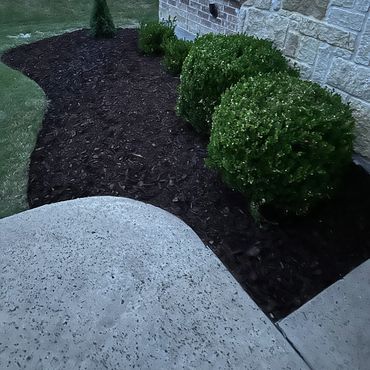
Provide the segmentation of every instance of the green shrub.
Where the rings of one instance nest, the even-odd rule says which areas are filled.
[[[170,38],[163,43],[164,52],[164,58],[163,62],[167,70],[171,73],[175,75],[180,74],[182,69],[183,63],[189,52],[193,42],[179,39],[175,38]]]
[[[287,213],[304,214],[321,199],[329,197],[338,182],[345,167],[351,160],[354,122],[349,106],[342,103],[341,98],[316,84],[283,74],[274,74],[253,77],[234,86],[225,93],[220,104],[214,112],[207,164],[219,170],[226,183],[246,195],[257,208],[262,205],[268,204]]]
[[[144,54],[153,55],[162,55],[164,51],[164,44],[168,39],[175,38],[175,19],[171,20],[170,17],[167,21],[155,22],[142,23],[139,30],[139,48]]]
[[[106,0],[94,0],[94,5],[92,14],[90,22],[91,32],[95,38],[110,38],[114,36],[116,32],[116,29],[113,22]]]
[[[258,39],[244,35],[221,35],[207,34],[197,39],[191,49],[182,69],[177,108],[178,114],[194,126],[198,132],[206,134],[210,132],[212,116],[215,107],[219,104],[222,93],[232,85],[236,83],[243,77],[247,77],[262,73],[286,71],[294,75],[298,75],[297,71],[290,68],[281,52],[274,48],[270,41]]]

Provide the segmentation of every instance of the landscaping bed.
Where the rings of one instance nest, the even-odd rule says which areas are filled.
[[[168,74],[162,67],[160,58],[140,55],[137,48],[137,30],[120,30],[114,39],[96,40],[90,37],[87,31],[79,31],[44,40],[9,51],[3,57],[4,63],[25,73],[42,87],[50,101],[31,161],[29,176],[28,198],[30,207],[76,198],[99,195],[123,196],[143,201],[162,208],[176,215],[189,225],[226,265],[240,283],[267,314],[274,320],[284,317],[365,260],[370,257],[370,176],[353,164],[349,169],[335,199],[323,203],[306,217],[279,218],[267,210],[265,216],[275,222],[256,224],[249,213],[247,201],[240,195],[227,188],[216,172],[207,168],[204,163],[207,152],[207,141],[196,134],[190,126],[176,116],[175,109],[179,79]]]

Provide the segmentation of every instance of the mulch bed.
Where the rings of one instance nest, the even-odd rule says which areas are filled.
[[[240,283],[266,313],[274,320],[284,317],[365,260],[370,257],[370,177],[360,168],[354,165],[349,169],[343,184],[334,200],[324,203],[307,218],[281,218],[278,225],[270,224],[257,225],[250,216],[246,201],[223,184],[217,173],[205,167],[206,142],[175,114],[176,90],[179,80],[165,72],[159,58],[142,56],[137,49],[137,30],[120,30],[114,39],[96,41],[89,36],[87,31],[79,31],[48,39],[11,50],[3,56],[3,61],[14,68],[18,69],[37,82],[45,91],[50,101],[31,161],[29,176],[28,200],[31,207],[82,197],[100,195],[123,196],[143,201],[160,207],[178,216],[195,230],[200,237],[226,265]]]

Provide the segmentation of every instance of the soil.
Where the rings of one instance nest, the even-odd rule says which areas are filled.
[[[115,38],[108,40],[95,40],[84,30],[44,40],[8,51],[3,57],[4,62],[35,80],[46,92],[49,104],[30,163],[28,196],[30,207],[87,196],[106,195],[129,197],[158,206],[176,215],[188,224],[225,264],[243,287],[272,320],[278,320],[291,312],[370,257],[370,176],[354,164],[349,168],[343,183],[334,199],[323,203],[311,214],[303,218],[283,218],[276,220],[278,224],[266,223],[259,225],[255,223],[249,213],[246,199],[225,186],[218,175],[204,165],[207,142],[201,138],[175,113],[176,95],[179,79],[168,74],[161,65],[160,58],[141,55],[137,49],[137,30],[119,30]]]

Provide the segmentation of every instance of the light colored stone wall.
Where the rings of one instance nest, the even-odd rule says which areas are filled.
[[[291,61],[299,66],[303,78],[315,81],[341,94],[344,100],[352,105],[357,122],[355,148],[356,152],[370,159],[370,0],[277,0],[215,1],[219,8],[219,19],[214,19],[209,13],[209,0],[160,0],[160,17],[177,16],[179,26],[192,33],[221,32],[221,33],[242,32],[261,38],[273,40],[275,44]]]
[[[309,2],[298,0],[249,0],[242,5],[239,16],[239,31],[259,37],[273,40],[277,47],[296,64],[300,67],[303,78],[312,80],[330,88],[341,94],[344,100],[350,103],[355,110],[354,114],[357,121],[355,151],[370,159],[370,19],[369,14],[370,0],[318,0]]]
[[[180,27],[193,34],[202,34],[210,32],[223,33],[234,33],[238,31],[238,26],[239,22],[238,18],[239,10],[242,2],[233,0],[221,1],[195,0],[159,0],[159,19],[167,19],[169,16],[177,18],[177,23]],[[219,15],[216,19],[210,14],[209,7],[210,2],[217,4]]]

